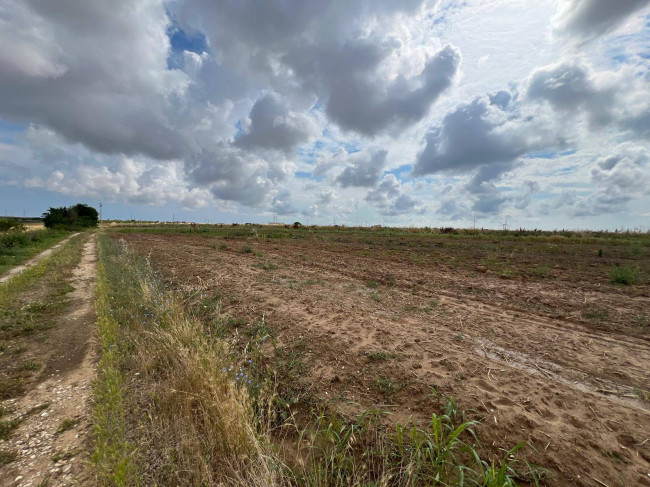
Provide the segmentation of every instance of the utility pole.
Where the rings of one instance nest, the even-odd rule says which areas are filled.
[[[476,218],[474,215],[473,222],[473,229],[476,229]]]
[[[99,206],[99,210],[100,208],[99,215],[99,222],[101,226],[102,220],[102,207],[103,205],[100,201]]]

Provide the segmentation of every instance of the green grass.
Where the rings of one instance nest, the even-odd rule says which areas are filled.
[[[11,420],[0,420],[0,440],[8,440],[11,434],[19,425],[22,421],[22,418],[16,418]]]
[[[367,357],[372,362],[378,362],[385,361],[398,358],[398,354],[393,352],[381,351],[369,351],[362,354]]]
[[[29,371],[33,371],[38,370],[41,368],[41,364],[37,362],[32,360],[28,360],[27,362],[23,363],[20,367],[21,370]]]
[[[78,424],[78,420],[74,419],[66,418],[61,423],[56,431],[56,434],[60,434],[73,428]]]
[[[22,263],[37,254],[61,241],[72,233],[68,231],[43,229],[23,232],[10,232],[0,233],[0,276],[11,268]]]
[[[620,266],[613,266],[610,271],[610,281],[613,283],[625,285],[631,285],[640,283],[642,279],[642,272],[638,266],[622,265]]]

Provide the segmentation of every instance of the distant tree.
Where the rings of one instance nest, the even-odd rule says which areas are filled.
[[[297,228],[295,229],[302,227],[302,224],[299,222],[297,221],[293,223],[293,228]]]
[[[44,224],[47,228],[61,227],[80,228],[96,227],[98,224],[98,213],[96,209],[84,204],[78,204],[70,207],[50,207],[48,211],[43,214]]]

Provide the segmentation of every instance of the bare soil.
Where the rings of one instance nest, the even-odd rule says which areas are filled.
[[[252,321],[263,315],[275,328],[279,343],[303,343],[309,367],[305,378],[321,401],[330,402],[347,414],[379,405],[391,410],[394,421],[427,421],[440,404],[431,392],[454,398],[475,418],[482,420],[479,436],[487,452],[501,458],[506,450],[524,440],[534,447],[524,453],[528,460],[553,470],[547,485],[650,486],[650,330],[647,319],[650,310],[649,285],[617,286],[607,280],[608,263],[601,263],[592,251],[545,254],[541,249],[507,257],[503,263],[518,272],[497,273],[482,266],[486,255],[464,249],[446,248],[444,242],[428,249],[403,249],[359,242],[336,243],[330,240],[230,240],[182,235],[126,234],[118,236],[157,263],[170,281],[181,289],[196,288],[223,295],[229,312]],[[533,279],[527,272],[544,258],[544,275]]]
[[[40,341],[30,341],[27,353],[45,365],[37,376],[27,383],[24,391],[16,397],[3,401],[2,405],[9,413],[8,419],[18,418],[22,421],[8,439],[0,442],[0,450],[17,453],[17,458],[12,462],[0,468],[0,485],[25,487],[42,485],[55,486],[92,485],[88,465],[91,447],[91,406],[92,382],[94,378],[94,349],[93,345],[95,317],[93,307],[93,291],[96,269],[96,245],[94,234],[84,245],[81,263],[73,270],[70,283],[74,289],[69,296],[70,302]]]

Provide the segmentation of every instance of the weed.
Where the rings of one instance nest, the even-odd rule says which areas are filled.
[[[374,289],[378,288],[378,283],[374,281],[370,280],[369,280],[365,282],[366,287],[371,288],[369,289]]]
[[[78,424],[78,419],[74,419],[66,418],[61,423],[56,431],[56,434],[60,434],[73,428]]]
[[[19,425],[22,421],[22,418],[16,418],[12,420],[0,420],[0,440],[8,440],[11,434]]]
[[[248,254],[253,253],[253,249],[251,247],[247,246],[245,247],[243,247],[240,251],[240,253],[244,254]]]
[[[0,468],[16,460],[17,458],[17,452],[13,451],[0,450]]]
[[[20,395],[24,390],[24,386],[23,381],[18,378],[0,379],[0,400],[5,400]]]
[[[645,402],[649,402],[650,400],[650,392],[642,389],[638,387],[635,387],[634,390],[635,395]]]
[[[609,315],[607,311],[602,309],[596,308],[592,308],[585,310],[581,311],[582,318],[587,320],[602,321],[608,318]]]
[[[369,293],[370,298],[376,302],[381,302],[382,300],[381,293],[377,291],[373,291]]]
[[[28,361],[22,364],[20,368],[20,370],[29,371],[37,370],[41,368],[41,364],[37,362],[32,360],[28,360]]]
[[[278,264],[271,262],[263,262],[255,265],[255,267],[265,270],[274,270],[278,268]]]
[[[50,487],[51,483],[51,479],[49,476],[45,476],[38,485],[37,487]]]
[[[372,351],[368,352],[364,352],[363,355],[369,358],[370,362],[386,361],[390,359],[394,359],[398,358],[398,354],[393,352],[381,351]]]
[[[641,280],[641,271],[639,267],[635,267],[626,265],[620,266],[613,266],[610,271],[610,281],[613,283],[625,285],[631,285],[639,283]]]
[[[391,395],[399,391],[403,387],[391,379],[386,377],[380,377],[376,379],[374,384],[375,388],[381,393],[387,396]]]

